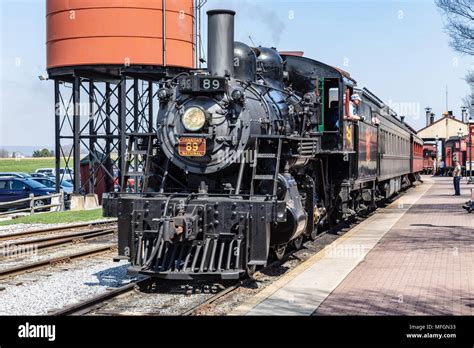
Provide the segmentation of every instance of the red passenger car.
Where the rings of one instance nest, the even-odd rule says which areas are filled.
[[[420,173],[422,172],[424,168],[423,147],[423,140],[416,135],[412,133],[412,164],[411,173]]]

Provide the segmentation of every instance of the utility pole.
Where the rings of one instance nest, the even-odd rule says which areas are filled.
[[[446,85],[446,110],[445,108],[446,112],[448,112],[449,108],[448,110],[448,85]]]

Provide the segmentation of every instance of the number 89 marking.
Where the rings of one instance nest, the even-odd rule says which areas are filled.
[[[191,151],[198,151],[198,147],[199,148],[197,143],[192,143],[188,142],[187,144],[186,142],[186,151],[190,152]]]
[[[206,89],[210,89],[212,83],[212,89],[218,89],[220,86],[219,80],[215,80],[205,79],[203,81],[203,88]]]

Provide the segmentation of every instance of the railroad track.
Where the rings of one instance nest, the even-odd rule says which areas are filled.
[[[20,232],[9,234],[0,235],[0,241],[11,240],[28,237],[40,234],[44,234],[63,231],[68,231],[76,229],[85,227],[89,228],[100,227],[112,227],[116,226],[116,220],[109,220],[105,221],[101,221],[90,223],[83,223],[64,226],[55,227],[28,231]]]
[[[111,228],[109,223],[98,222],[98,223],[88,223],[23,232],[18,233],[11,235],[3,236],[2,241],[8,240],[0,245],[0,261],[5,260],[15,260],[31,250],[45,249],[70,244],[76,244],[106,236],[116,234],[116,228]],[[95,256],[107,252],[113,251],[117,249],[116,243],[109,243],[98,247],[73,253],[62,256],[46,258],[40,261],[32,262],[6,268],[0,270],[0,279],[4,279],[38,270],[47,267],[69,262],[74,259],[80,259]],[[45,237],[23,240],[18,240],[22,238],[46,233],[49,234]],[[86,227],[96,227],[98,226],[108,226],[108,228],[96,228],[89,230],[79,230],[74,233],[74,229]],[[55,234],[54,232],[66,231],[70,232],[72,229],[72,233]]]
[[[57,311],[51,313],[51,315],[57,316],[74,315],[83,315],[91,312],[103,306],[110,300],[124,294],[134,291],[137,287],[146,285],[150,280],[150,278],[143,278],[145,279],[138,280],[112,290],[110,290],[105,293],[72,305]]]
[[[50,236],[42,238],[19,241],[16,243],[9,242],[0,245],[0,260],[9,257],[8,253],[10,249],[21,250],[29,246],[32,246],[36,249],[42,249],[67,244],[73,243],[73,244],[92,239],[116,233],[116,229],[96,229],[88,231],[83,231],[74,233]]]
[[[97,310],[100,316],[100,308],[105,306],[119,296],[124,294],[131,293],[138,288],[151,283],[152,279],[148,277],[140,280],[109,291],[105,293],[72,305],[68,307],[52,313],[52,315],[85,315]],[[231,296],[235,291],[244,286],[249,285],[253,282],[255,277],[268,271],[269,269],[277,267],[282,264],[295,254],[299,250],[290,250],[279,260],[275,260],[262,269],[256,272],[251,278],[247,278],[236,283],[228,286],[210,297],[207,297],[204,301],[200,301],[178,314],[182,316],[189,316],[198,315],[208,307],[218,300],[227,296]],[[318,235],[316,239],[328,234],[338,234],[338,232],[345,232],[353,228],[369,217],[376,213],[377,209],[362,217],[356,217],[348,221],[344,221],[332,228]],[[379,208],[388,205],[400,197],[402,193],[396,196],[379,203]],[[121,315],[121,312],[106,312],[107,315]],[[140,315],[161,315],[158,313],[149,313],[137,313]]]
[[[79,252],[63,256],[56,257],[50,258],[44,260],[13,267],[0,270],[0,280],[27,273],[51,266],[67,263],[74,259],[81,259],[94,256],[105,253],[115,251],[117,246],[114,244],[108,244],[100,247]]]
[[[148,277],[115,289],[109,290],[105,293],[82,301],[52,313],[50,314],[56,316],[71,315],[75,316],[88,314],[95,311],[99,311],[100,316],[100,309],[115,299],[119,296],[135,291],[138,288],[146,286],[152,283],[152,279]],[[226,287],[222,290],[210,297],[193,305],[189,308],[178,314],[182,316],[189,316],[198,315],[200,311],[220,299],[231,294],[238,289],[249,284],[255,280],[251,277],[237,282]],[[285,254],[281,260],[276,260],[254,274],[253,277],[288,260],[297,250],[291,250]],[[105,312],[106,315],[123,315],[120,311],[112,312]],[[146,312],[139,315],[161,315],[158,313],[150,313]],[[319,238],[330,231],[328,231],[319,235],[317,238]],[[343,223],[341,227],[347,228],[347,223]]]

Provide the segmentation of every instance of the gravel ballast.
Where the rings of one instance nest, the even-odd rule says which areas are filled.
[[[136,279],[127,275],[127,261],[117,262],[112,261],[113,254],[107,254],[97,258],[77,261],[60,267],[48,268],[44,270],[7,279],[0,282],[0,315],[47,315],[54,311],[95,296],[107,292],[109,288],[115,288],[126,284]]]

